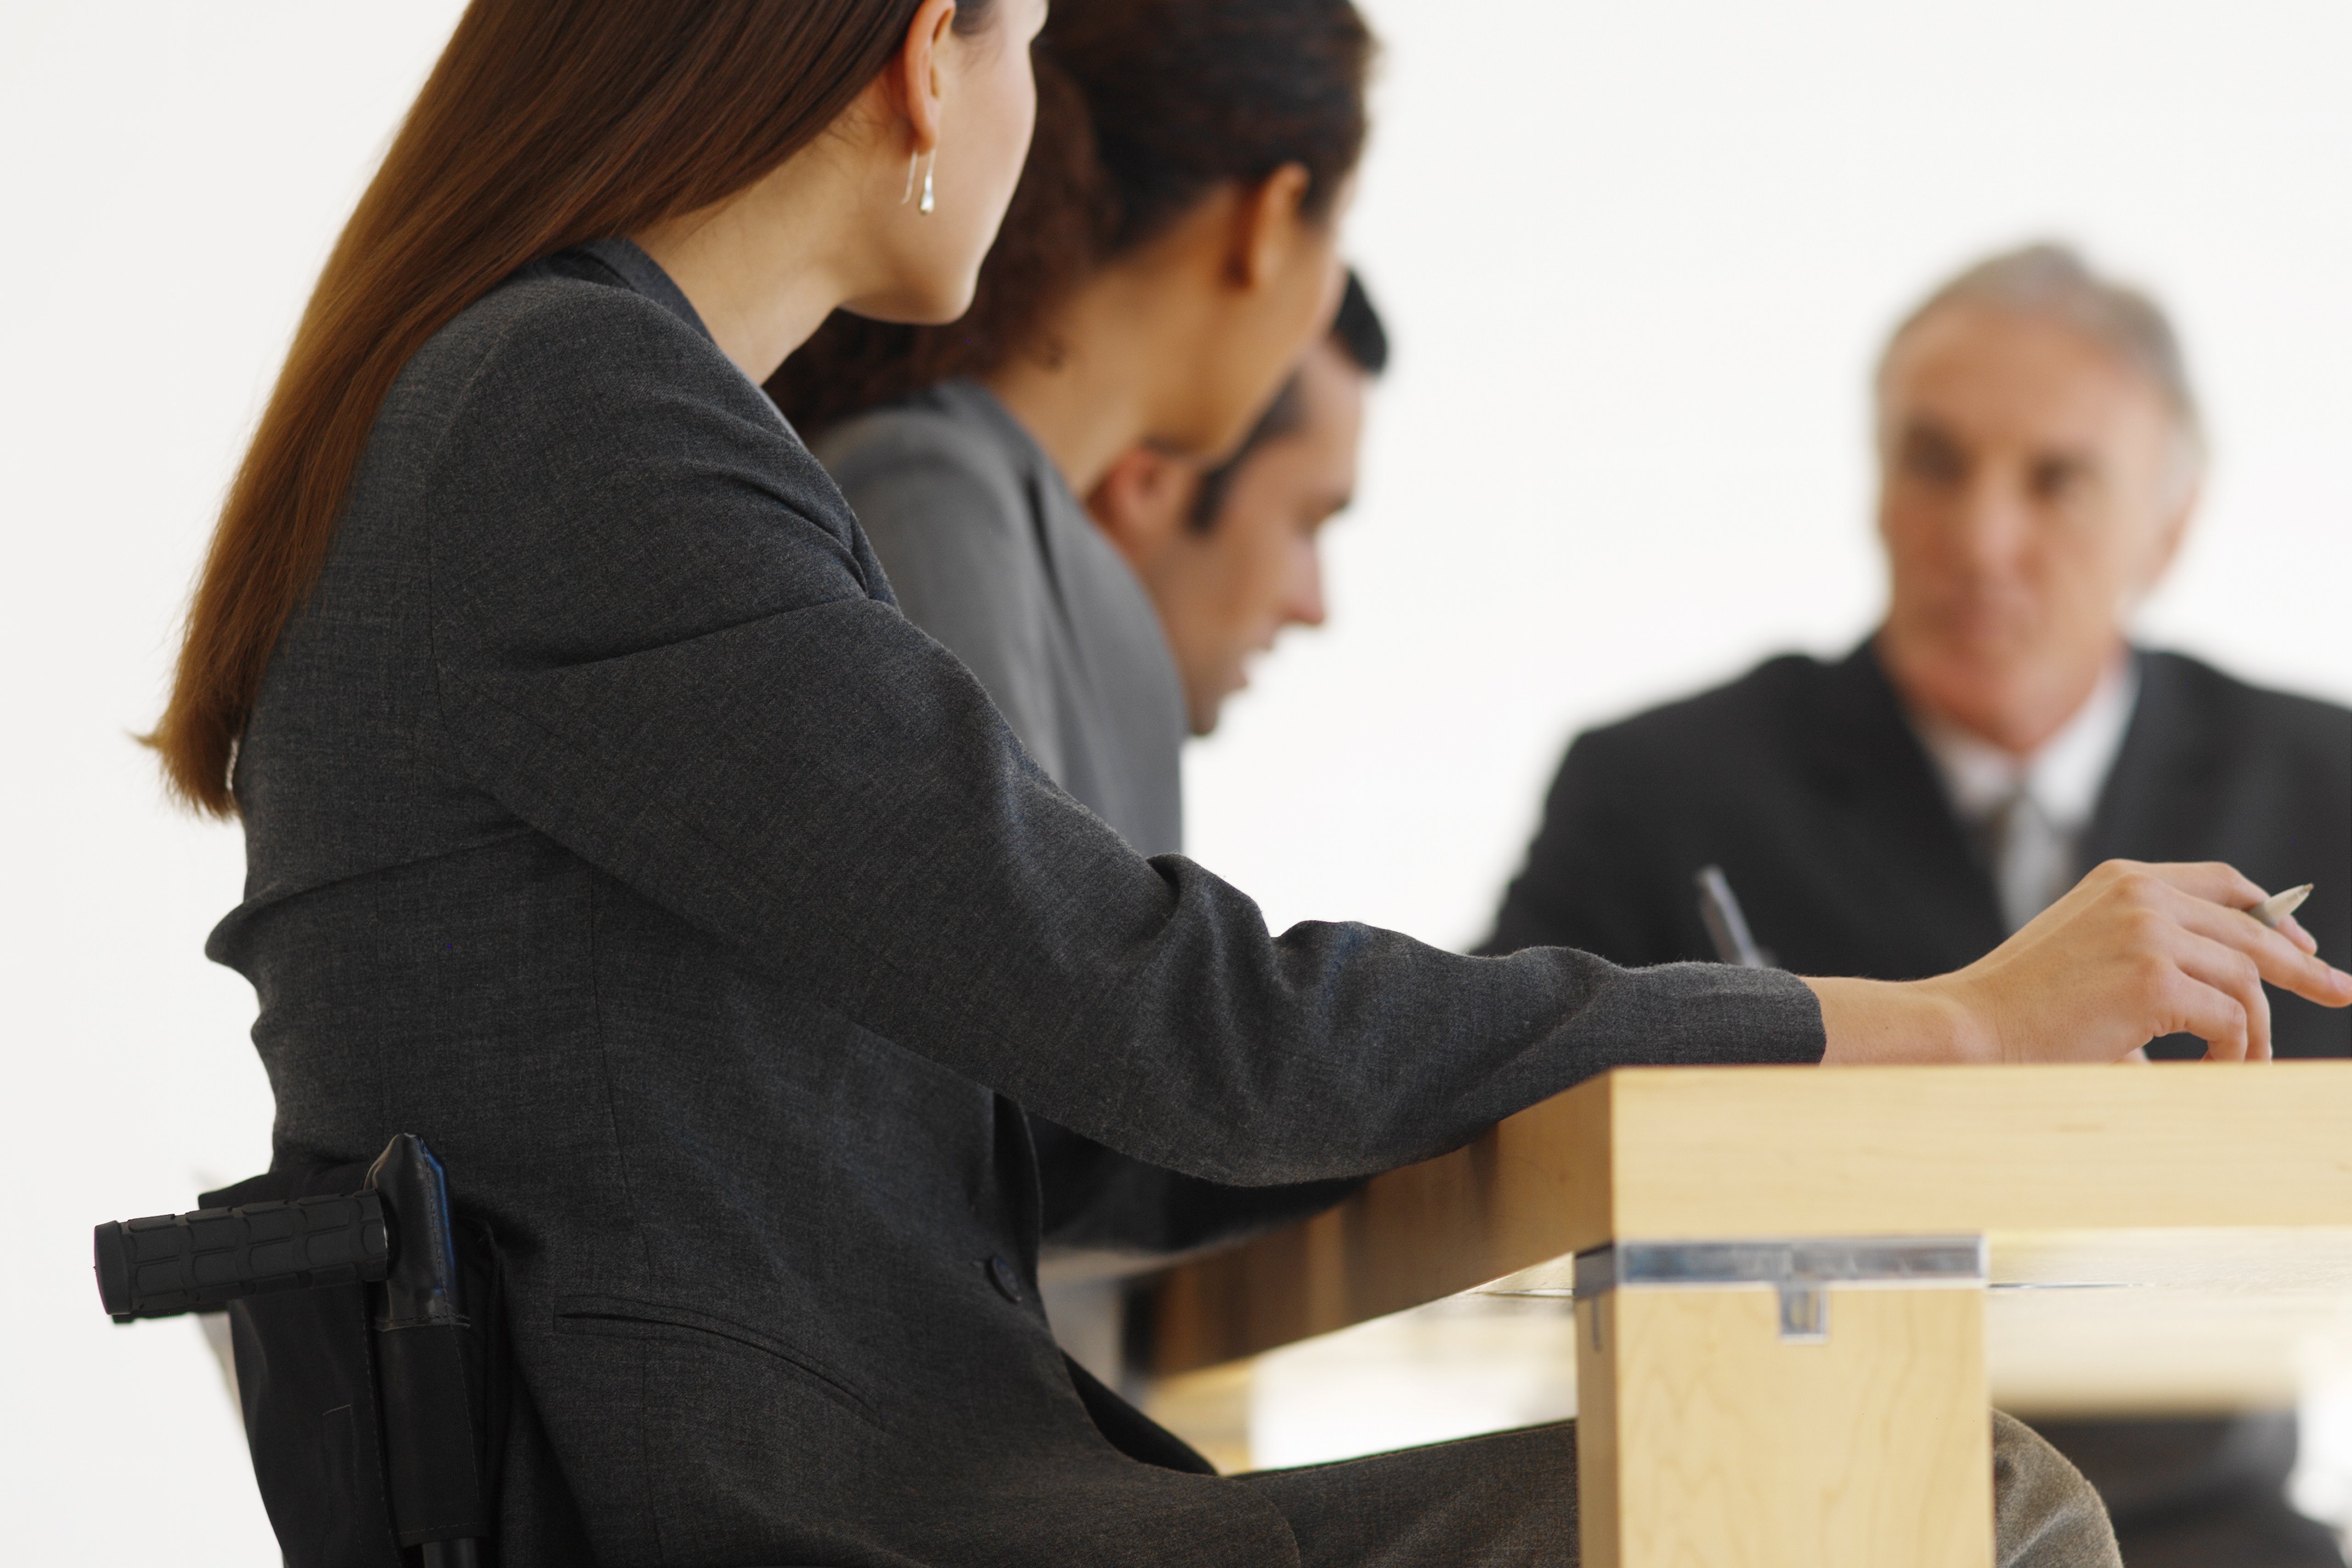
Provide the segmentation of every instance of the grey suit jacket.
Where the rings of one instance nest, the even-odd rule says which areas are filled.
[[[843,489],[883,563],[904,614],[950,649],[982,681],[1016,736],[1047,773],[1148,856],[1181,848],[1181,749],[1188,728],[1180,679],[1153,606],[1130,568],[1091,523],[1048,455],[991,393],[969,380],[940,384],[823,432],[811,447]]]
[[[872,551],[832,482],[642,252],[611,241],[524,269],[435,335],[383,405],[326,571],[275,652],[236,763],[250,858],[247,896],[208,949],[255,984],[282,1163],[364,1160],[396,1130],[423,1133],[447,1162],[457,1201],[495,1225],[510,1257],[509,1318],[522,1403],[504,1499],[507,1563],[1286,1563],[1296,1552],[1279,1511],[1245,1485],[1139,1462],[1111,1446],[1082,1404],[1035,1304],[1036,1180],[1019,1101],[1125,1155],[1244,1185],[1361,1174],[1454,1147],[1491,1121],[1614,1063],[1811,1060],[1823,1043],[1811,993],[1790,976],[1686,965],[1633,973],[1562,949],[1467,959],[1361,925],[1306,923],[1275,938],[1247,898],[1180,856],[1145,859],[1045,777],[961,664],[898,614]]]

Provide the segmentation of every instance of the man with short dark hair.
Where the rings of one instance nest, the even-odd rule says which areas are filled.
[[[1893,333],[1878,374],[1879,527],[1890,566],[1890,605],[1876,633],[1840,662],[1779,657],[1728,685],[1580,736],[1562,764],[1525,868],[1507,891],[1488,951],[1568,944],[1632,965],[1718,958],[1693,885],[1702,868],[1719,867],[1769,960],[1796,972],[1906,979],[1958,970],[1991,950],[2103,859],[2228,860],[2273,889],[2317,884],[2297,916],[2335,963],[2352,949],[2352,710],[2249,686],[2189,657],[2132,647],[2126,623],[2170,563],[2193,511],[2206,453],[2198,410],[2171,327],[2147,297],[2098,277],[2064,248],[2039,246],[1981,262],[1936,292]],[[2137,1568],[2179,1563],[2339,1564],[2325,1531],[2290,1513],[2279,1495],[2294,1447],[2291,1416],[2249,1422],[2076,1424],[2044,1429],[2106,1494],[2126,1559]],[[2343,1057],[2352,1050],[2352,1018],[2272,992],[2273,1041],[2278,1056]],[[2155,1057],[2202,1054],[2183,1036],[2150,1045]]]
[[[1325,616],[1318,545],[1319,531],[1352,500],[1365,395],[1371,381],[1385,370],[1389,351],[1385,330],[1360,280],[1350,273],[1331,334],[1314,348],[1237,452],[1213,470],[1143,447],[1122,456],[1087,500],[1094,520],[1132,565],[1154,602],[1180,672],[1193,734],[1210,733],[1225,699],[1247,684],[1247,664],[1290,625],[1320,626]]]

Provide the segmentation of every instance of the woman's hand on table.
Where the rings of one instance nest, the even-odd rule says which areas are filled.
[[[1828,1041],[1823,1064],[2110,1062],[2126,1059],[2152,1037],[2187,1032],[2206,1040],[2211,1060],[2268,1059],[2271,1018],[2263,981],[2326,1006],[2352,1005],[2352,977],[2315,958],[2315,942],[2290,916],[2273,931],[2245,913],[2265,892],[2225,864],[2154,865],[2112,860],[2094,869],[2074,889],[1980,961],[1953,973],[1915,983],[1808,979],[1821,1002]]]

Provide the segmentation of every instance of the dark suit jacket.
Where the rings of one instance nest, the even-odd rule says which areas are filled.
[[[1137,1461],[1105,1436],[1121,1419],[1090,1416],[1035,1304],[1039,1188],[1021,1105],[1136,1160],[1251,1186],[1359,1175],[1455,1147],[1492,1121],[1615,1063],[1817,1058],[1819,1008],[1794,978],[1692,965],[1636,973],[1555,949],[1500,961],[1454,956],[1367,926],[1310,923],[1274,938],[1247,898],[1180,856],[1145,860],[1033,764],[967,670],[901,616],[854,516],[770,403],[714,346],[682,295],[634,246],[607,241],[529,268],[462,313],[414,357],[382,409],[323,577],[275,651],[236,764],[250,860],[246,897],[209,948],[254,981],[283,1164],[364,1161],[396,1130],[423,1133],[448,1164],[455,1197],[503,1237],[521,1407],[506,1489],[503,1563],[1260,1564],[1297,1561],[1282,1513],[1253,1487]]]
[[[1994,889],[1867,643],[1836,665],[1794,656],[1773,658],[1734,683],[1580,736],[1561,766],[1524,868],[1510,887],[1486,952],[1563,942],[1634,965],[1715,956],[1697,913],[1694,874],[1709,862],[1722,866],[1759,943],[1794,973],[1906,979],[1948,972],[1976,960],[2003,938]],[[2268,889],[2318,884],[2298,917],[2339,967],[2352,946],[2352,710],[2244,685],[2181,655],[2141,653],[2139,702],[2085,838],[2084,868],[2107,858],[2229,861]],[[2280,1056],[2344,1056],[2352,1051],[2352,1016],[2273,991],[2274,1045]],[[2201,1055],[2201,1044],[2176,1037],[2151,1054]]]

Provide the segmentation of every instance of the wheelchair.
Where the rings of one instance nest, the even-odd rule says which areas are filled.
[[[201,1197],[197,1211],[102,1224],[94,1232],[95,1267],[102,1304],[118,1323],[225,1309],[230,1321],[243,1416],[262,1496],[289,1568],[493,1568],[498,1482],[509,1399],[497,1245],[488,1226],[454,1220],[442,1167],[422,1139],[404,1132],[371,1165],[274,1172]]]

